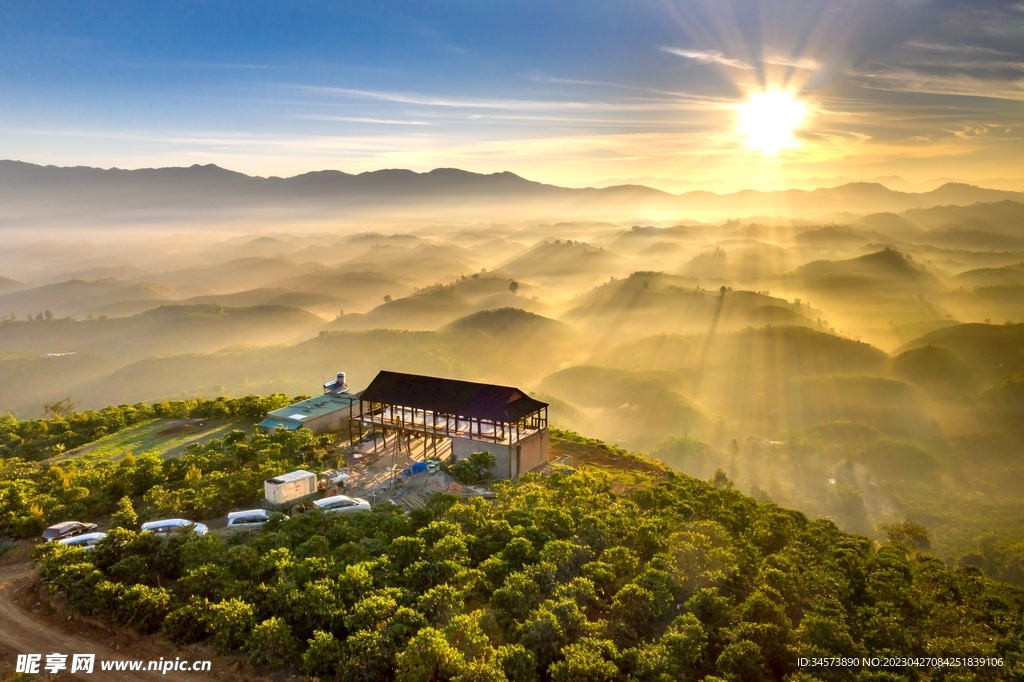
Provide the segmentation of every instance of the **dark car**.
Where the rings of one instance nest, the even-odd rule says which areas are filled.
[[[43,532],[42,537],[44,541],[49,542],[56,541],[94,531],[98,526],[93,523],[85,523],[74,521],[66,521],[49,527]]]

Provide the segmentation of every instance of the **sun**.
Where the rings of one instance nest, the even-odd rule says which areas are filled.
[[[748,148],[759,151],[765,155],[775,156],[783,149],[796,147],[800,145],[793,132],[802,126],[806,113],[806,105],[788,91],[771,89],[752,93],[746,102],[739,107],[739,132],[745,139]]]

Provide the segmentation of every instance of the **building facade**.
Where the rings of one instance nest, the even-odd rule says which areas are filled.
[[[384,433],[393,432],[405,437],[422,437],[435,443],[450,439],[453,456],[460,459],[478,451],[488,451],[494,455],[496,463],[491,471],[492,477],[514,479],[547,463],[549,442],[547,404],[529,397],[525,392],[512,387],[385,371],[381,371],[366,389],[358,395],[358,407],[352,419],[360,435],[367,430]]]

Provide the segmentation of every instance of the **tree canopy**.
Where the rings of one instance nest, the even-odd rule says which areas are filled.
[[[1024,590],[984,578],[976,567],[952,569],[924,552],[921,535],[912,524],[895,528],[886,544],[840,531],[835,524],[754,500],[734,490],[656,468],[624,479],[611,472],[586,469],[496,483],[497,501],[434,495],[426,506],[406,514],[390,505],[354,515],[306,514],[273,523],[262,533],[227,537],[182,535],[164,539],[119,526],[92,551],[50,544],[38,550],[40,572],[79,612],[116,618],[142,632],[157,631],[179,643],[207,640],[224,651],[247,651],[257,663],[293,669],[323,680],[650,680],[884,680],[908,679],[1019,679],[1024,673]],[[118,491],[109,504],[130,517],[121,497],[135,493],[143,510],[157,502],[153,489],[191,491],[223,468],[243,486],[255,485],[274,453],[293,445],[260,433],[196,450],[150,485]],[[1002,658],[1003,668],[949,669],[797,668],[798,657],[972,656]],[[203,478],[175,488],[190,466],[203,471]],[[235,484],[225,479],[215,488],[230,501]],[[212,502],[206,510],[223,509],[229,502]]]

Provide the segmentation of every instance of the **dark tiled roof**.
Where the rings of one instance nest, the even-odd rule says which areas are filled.
[[[440,412],[467,418],[483,419],[498,422],[514,422],[547,406],[547,404],[529,397],[524,392],[512,387],[494,385],[386,371],[381,371],[360,396],[361,400]]]

